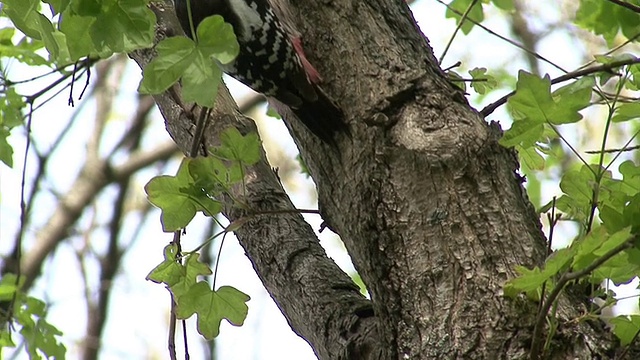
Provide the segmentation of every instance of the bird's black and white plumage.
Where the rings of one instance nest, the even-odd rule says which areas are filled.
[[[182,27],[188,36],[192,36],[186,1],[190,1],[192,19],[194,28],[208,16],[221,15],[234,29],[240,48],[239,55],[232,63],[221,66],[223,71],[255,90],[288,106],[313,134],[328,143],[335,143],[333,136],[338,131],[346,129],[341,110],[326,95],[318,85],[321,80],[318,73],[305,57],[299,38],[287,31],[274,12],[268,0],[174,0],[177,15]]]

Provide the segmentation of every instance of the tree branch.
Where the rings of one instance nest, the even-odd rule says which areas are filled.
[[[69,191],[59,200],[59,204],[46,224],[37,235],[34,246],[23,258],[21,267],[25,279],[24,290],[29,289],[36,277],[40,273],[43,261],[56,246],[68,236],[68,230],[76,222],[84,208],[93,201],[99,192],[110,183],[126,178],[136,171],[157,162],[168,158],[176,153],[175,143],[168,142],[151,150],[133,153],[126,163],[111,168],[106,158],[86,163]]]
[[[571,72],[553,79],[550,84],[555,84],[587,75],[600,72],[611,72],[613,69],[628,65],[640,63],[640,58],[633,58],[629,59],[621,60],[609,63],[591,67]],[[498,107],[506,103],[509,98],[515,94],[515,91],[513,91],[498,100],[490,104],[481,110],[480,113],[484,118],[489,115]]]
[[[361,295],[358,288],[352,281],[326,254],[310,226],[296,210],[263,155],[260,162],[246,170],[246,193],[239,188],[232,190],[232,196],[248,205],[252,212],[278,212],[278,215],[255,216],[235,232],[263,283],[295,331],[310,343],[320,358],[354,358],[354,353],[362,354],[362,360],[370,357],[367,349],[374,349],[377,341],[376,327],[370,302]],[[236,127],[243,133],[256,131],[254,122],[239,114],[226,88],[222,88],[204,134],[207,147],[213,145],[221,131],[230,126]],[[188,115],[191,109],[182,109],[179,100],[167,93],[154,97],[167,123],[167,129],[184,153],[188,153],[192,140],[195,119],[190,119]],[[169,34],[181,33],[172,8],[165,3],[157,2],[151,5],[158,19],[157,34],[159,39]],[[143,69],[155,55],[150,50],[132,52],[131,56]],[[247,211],[229,205],[223,213],[231,222],[248,215]]]
[[[625,1],[619,0],[606,0],[608,1],[628,9],[636,13],[640,13],[640,6],[638,6],[634,4],[629,3]]]

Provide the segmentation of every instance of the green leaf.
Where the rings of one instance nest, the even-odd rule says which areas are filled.
[[[196,187],[188,169],[190,160],[185,158],[182,162],[176,176],[161,176],[155,177],[145,186],[145,190],[151,203],[162,210],[161,220],[164,232],[171,232],[184,228],[193,218],[198,211],[202,212],[206,215],[211,217],[220,212],[221,208],[220,203],[210,198],[202,188]]]
[[[593,251],[593,254],[597,256],[601,256],[630,240],[633,236],[630,225],[629,226],[607,237],[601,246]]]
[[[614,122],[622,122],[636,119],[640,118],[640,103],[636,102],[629,103],[623,103],[616,108],[612,120]]]
[[[635,164],[632,160],[628,160],[619,165],[619,171],[623,177],[621,190],[629,196],[634,196],[640,193],[640,166]]]
[[[477,23],[481,23],[484,19],[484,15],[482,6],[482,2],[478,1],[468,0],[453,0],[449,5],[446,11],[446,18],[453,18],[456,20],[456,24],[460,23],[462,17],[451,10],[452,9],[457,11],[461,14],[464,14],[473,3],[473,5],[466,18],[473,20]],[[474,25],[471,21],[465,20],[461,28],[464,34],[468,34],[472,29]]]
[[[519,144],[522,149],[531,148],[542,136],[544,132],[544,124],[528,119],[524,120],[514,121],[510,129],[505,132],[499,143],[505,147],[513,147]]]
[[[575,246],[577,251],[572,263],[572,266],[576,271],[592,264],[594,260],[600,256],[595,255],[594,251],[600,247],[605,242],[608,235],[605,227],[598,227],[587,234],[584,239],[574,242],[573,246]]]
[[[187,256],[185,264],[183,268],[185,268],[184,275],[179,282],[170,287],[175,299],[178,299],[178,304],[183,300],[183,295],[187,294],[197,283],[198,276],[204,276],[213,274],[210,268],[206,263],[201,262],[199,258],[200,254],[198,253],[194,253]]]
[[[622,284],[627,284],[640,274],[640,264],[631,258],[640,256],[640,251],[631,249],[614,256],[596,269],[594,271],[589,280],[590,280],[592,284],[601,284],[603,281],[608,279],[618,286]]]
[[[516,146],[516,150],[518,151],[519,159],[526,167],[532,170],[543,170],[545,165],[544,158],[540,155],[535,147],[524,148],[520,146]]]
[[[510,11],[514,10],[515,6],[514,8],[513,0],[492,0],[491,2],[497,7],[501,9],[506,11]]]
[[[197,43],[185,37],[175,37],[163,40],[157,47],[158,55],[144,70],[144,76],[139,90],[144,93],[155,94],[163,92],[181,78],[183,99],[187,102],[193,102],[206,107],[213,107],[221,81],[222,71],[213,59],[217,59],[219,63],[228,63],[236,57],[239,49],[232,27],[219,16],[212,16],[202,21],[198,27],[197,34],[199,39]]]
[[[189,102],[194,102],[202,106],[211,108],[214,106],[218,88],[221,81],[222,72],[216,64],[197,47],[193,59],[184,70],[182,80],[182,93],[184,101]]]
[[[550,90],[551,82],[547,74],[543,79],[524,71],[520,71],[515,94],[509,98],[508,103],[510,110],[516,114],[518,118],[529,120],[534,124],[550,123],[555,125],[576,122],[582,118],[578,111],[589,105],[591,90],[594,82],[593,78],[583,78],[571,84],[558,89],[551,94]]]
[[[40,37],[43,41],[46,48],[50,55],[50,60],[55,62],[60,59],[61,45],[58,38],[53,35],[58,31],[54,27],[50,20],[43,15],[39,13],[34,18],[35,22],[35,26],[40,33]]]
[[[511,111],[518,115],[517,118],[528,119],[536,123],[541,124],[547,121],[548,117],[545,112],[555,105],[551,96],[550,89],[551,83],[548,74],[544,78],[540,78],[534,75],[521,70],[518,74],[518,79],[516,87],[516,93],[510,97],[507,103]]]
[[[90,26],[89,31],[95,47],[100,53],[113,52],[127,52],[141,48],[148,48],[152,46],[154,35],[154,27],[156,20],[154,13],[148,8],[145,0],[110,0],[102,3],[100,15],[96,15],[96,21]]]
[[[139,92],[147,94],[158,94],[163,92],[179,80],[197,56],[195,49],[195,43],[190,39],[181,36],[164,39],[155,47],[158,53],[157,57],[146,66],[143,72],[143,78],[139,88]]]
[[[63,13],[59,25],[60,30],[66,37],[71,61],[75,61],[87,56],[99,54],[95,46],[88,30],[96,20],[95,17],[81,16],[78,15],[69,9]]]
[[[479,94],[485,94],[490,91],[494,89],[498,84],[497,80],[492,76],[487,73],[487,68],[475,68],[471,70],[470,69],[469,73],[474,81],[471,82],[471,87]]]
[[[17,291],[18,287],[15,283],[6,283],[3,281],[0,285],[0,300],[4,301],[11,300],[13,296],[13,294]]]
[[[11,337],[11,333],[3,329],[1,330],[0,331],[0,350],[4,347],[14,347],[16,346]]]
[[[8,143],[7,139],[10,134],[9,130],[0,127],[0,161],[9,167],[13,167],[13,150],[12,146]]]
[[[599,212],[599,216],[604,226],[608,232],[615,232],[625,228],[628,224],[623,217],[623,213],[609,206],[605,205],[598,205]]]
[[[238,182],[242,178],[233,178],[230,169],[231,165],[227,166],[218,158],[209,156],[211,157],[200,157],[192,160],[189,164],[189,171],[197,187],[202,187],[209,196],[215,197],[227,191],[234,183]]]
[[[539,300],[539,293],[542,285],[547,281],[551,279],[567,268],[573,257],[575,250],[570,248],[565,248],[554,252],[549,256],[543,269],[536,267],[532,270],[526,268],[521,266],[516,267],[516,271],[521,275],[508,281],[504,287],[505,296],[514,297],[520,293],[525,292],[530,299]]]
[[[560,187],[563,191],[565,195],[559,198],[556,203],[557,208],[574,218],[579,220],[587,218],[591,211],[593,192],[596,185],[594,173],[588,167],[583,165],[579,170],[570,170],[565,173],[560,183]]]
[[[631,343],[631,341],[635,339],[636,335],[640,330],[640,315],[623,315],[610,319],[610,323],[613,327],[613,331],[616,336],[620,339],[621,345],[625,346]]]
[[[147,275],[146,279],[156,283],[163,283],[169,287],[175,298],[178,303],[183,296],[197,283],[197,277],[213,274],[208,265],[199,260],[200,253],[193,253],[186,256],[184,266],[177,260],[177,245],[172,243],[166,246],[164,250],[164,254],[165,260],[157,266]]]
[[[640,67],[637,63],[632,65],[628,66],[628,68],[630,75],[627,82],[626,81],[625,86],[627,89],[635,91],[640,90]]]
[[[20,62],[29,65],[48,65],[51,63],[36,52],[44,47],[44,42],[25,36],[16,44],[13,43],[14,29],[12,28],[5,28],[0,30],[0,38],[0,57],[7,57],[15,59]]]
[[[623,211],[623,215],[626,224],[632,226],[633,232],[637,234],[640,233],[640,193],[630,199],[630,200],[626,205]]]
[[[616,37],[620,31],[629,39],[640,32],[640,22],[638,18],[638,14],[631,10],[609,1],[591,0],[580,0],[580,6],[575,17],[575,23],[579,26],[591,31],[598,35],[602,35],[611,47],[614,43]]]
[[[583,109],[590,105],[592,89],[595,85],[595,81],[593,77],[583,77],[578,80],[556,90],[552,93],[552,97],[556,105],[554,114],[551,115],[550,122],[556,124],[560,124],[574,122],[582,119],[582,115],[577,112]]]
[[[220,15],[215,15],[204,19],[198,26],[196,31],[198,41],[197,46],[206,58],[213,57],[218,60],[221,64],[228,64],[236,58],[239,52],[239,46],[233,28],[230,24],[224,22],[224,20]]]
[[[22,327],[20,331],[26,346],[26,350],[30,357],[40,359],[42,354],[46,355],[46,358],[65,359],[66,348],[55,338],[63,334],[57,328],[47,322],[44,318],[46,314],[46,307],[44,302],[35,298],[22,295],[17,298],[18,303],[14,308],[14,320],[18,322]]]
[[[3,0],[3,11],[11,20],[15,26],[17,28],[25,34],[35,39],[41,39],[40,28],[38,22],[38,11],[40,4],[40,0]]]
[[[64,359],[66,354],[66,349],[64,345],[56,340],[56,336],[61,336],[62,332],[42,318],[40,318],[33,329],[23,327],[20,332],[26,340],[27,349],[30,355],[39,354],[36,349],[45,354],[47,358]]]
[[[157,283],[163,283],[168,286],[172,286],[178,283],[184,276],[184,270],[177,260],[177,254],[178,248],[176,244],[172,243],[164,247],[164,261],[154,268],[146,277],[147,280]]]
[[[58,14],[63,12],[67,7],[71,1],[72,0],[41,0],[44,2],[50,4],[50,5],[53,10],[54,14]]]
[[[212,149],[212,152],[216,155],[228,160],[234,160],[246,165],[252,165],[258,162],[261,157],[261,151],[260,142],[257,133],[251,132],[243,136],[235,127],[230,127],[225,129],[220,136],[221,144],[219,147]]]
[[[16,280],[17,278],[15,274],[11,273],[6,273],[0,280],[0,301],[4,301],[11,300],[16,290],[20,289],[24,281],[24,276],[20,284]]]
[[[219,333],[220,324],[223,319],[227,319],[232,325],[241,326],[246,318],[248,312],[248,308],[246,302],[250,300],[249,296],[234,288],[229,286],[223,286],[216,291],[212,291],[206,282],[202,281],[192,287],[184,296],[180,297],[177,303],[176,312],[178,318],[183,319],[189,318],[193,313],[197,314],[197,324],[198,332],[208,340],[215,338]]]
[[[615,233],[610,235],[607,231],[606,227],[602,226],[594,229],[583,239],[575,242],[572,246],[576,248],[576,255],[573,260],[572,269],[577,271],[587,267],[613,249],[632,239],[631,227],[627,227]],[[618,284],[628,282],[636,276],[640,268],[640,264],[629,261],[629,249],[619,253],[594,270],[590,279],[593,284],[601,283],[604,279],[609,279]]]

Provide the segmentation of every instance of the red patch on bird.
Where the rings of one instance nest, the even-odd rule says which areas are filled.
[[[300,37],[295,37],[291,39],[295,51],[299,57],[302,65],[308,77],[310,82],[314,84],[318,84],[322,82],[322,79],[319,73],[307,59],[302,46],[302,41]]]

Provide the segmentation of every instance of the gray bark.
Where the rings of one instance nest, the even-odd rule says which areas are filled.
[[[290,5],[311,60],[324,78],[324,89],[344,108],[352,135],[337,138],[339,151],[333,151],[311,136],[295,118],[284,117],[318,187],[320,209],[327,225],[339,233],[372,298],[370,302],[360,295],[356,286],[325,254],[312,231],[299,215],[286,214],[258,217],[235,232],[264,284],[293,328],[310,343],[320,359],[527,359],[537,305],[522,299],[513,301],[502,297],[502,285],[514,275],[515,265],[533,266],[543,264],[547,245],[538,219],[516,175],[517,163],[514,152],[498,146],[500,131],[497,125],[488,125],[449,82],[438,67],[428,43],[416,25],[405,2],[386,0],[355,1],[341,0],[311,2],[295,0]],[[578,317],[582,298],[566,295],[560,300],[559,319],[562,325],[552,344],[550,358],[575,359],[609,358],[617,345],[610,334],[597,324],[567,323]],[[285,210],[294,208],[265,159],[249,171],[246,201],[257,210]],[[171,135],[185,153],[191,145],[194,121],[170,93],[155,97]],[[243,132],[256,130],[252,122],[238,113],[227,92],[223,91],[206,133],[206,144],[215,144],[217,134],[227,126],[236,126]],[[179,31],[170,8],[157,4],[159,38]],[[131,55],[142,68],[152,59],[154,51],[140,51]],[[232,221],[246,214],[230,207],[224,214]]]

